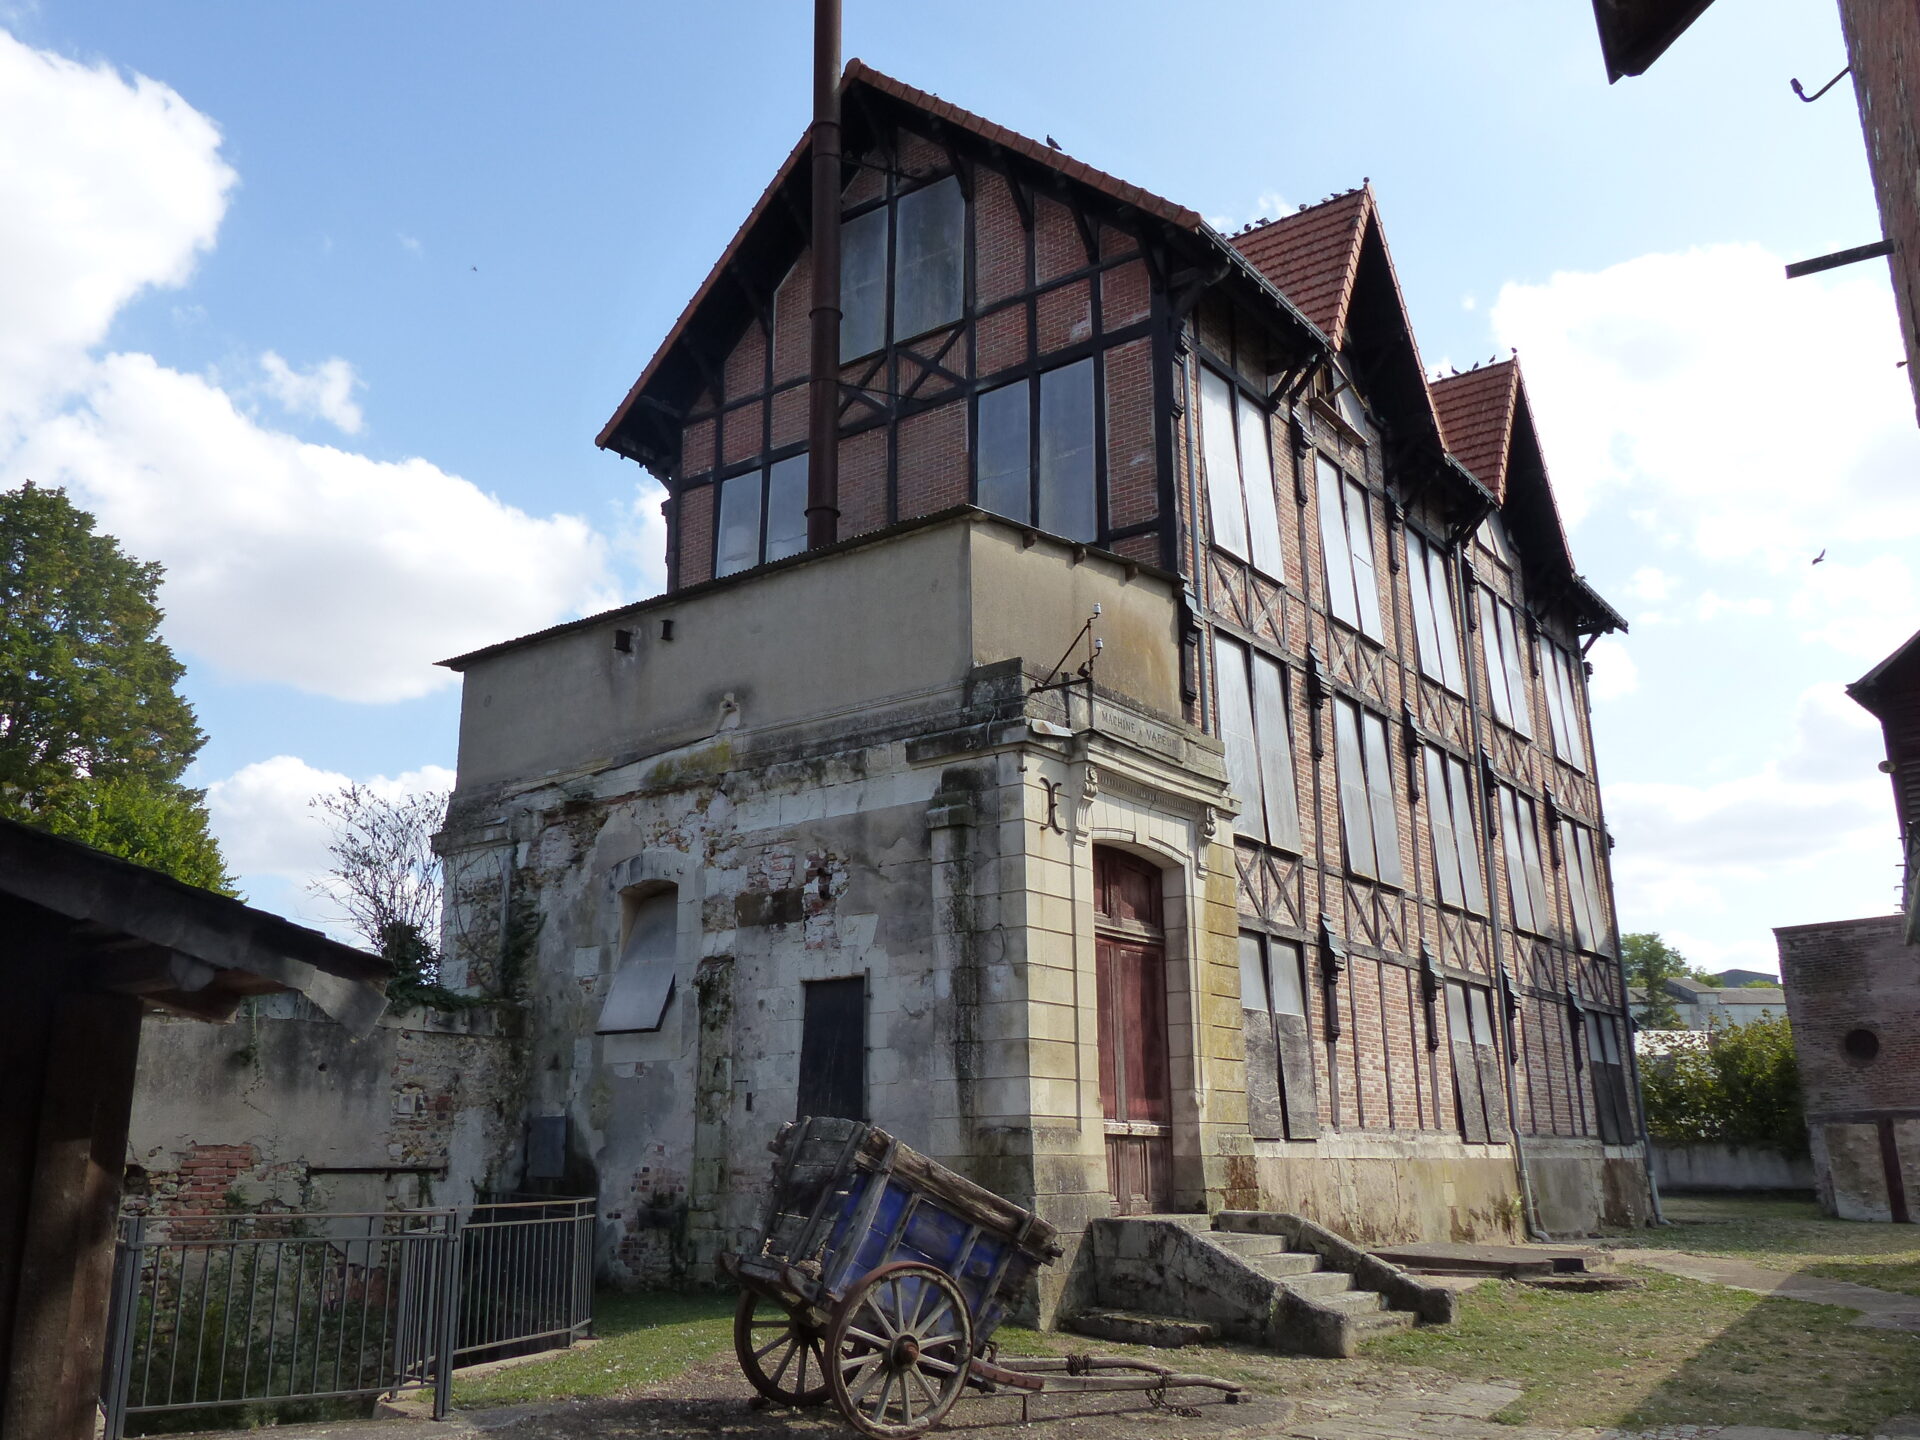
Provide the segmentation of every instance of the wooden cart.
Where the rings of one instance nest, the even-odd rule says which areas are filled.
[[[922,1156],[877,1127],[850,1120],[809,1118],[784,1126],[771,1147],[776,1157],[773,1191],[756,1249],[719,1258],[743,1291],[735,1321],[735,1349],[747,1379],[770,1401],[799,1407],[832,1401],[850,1424],[871,1437],[917,1436],[940,1421],[968,1385],[982,1391],[1143,1390],[1160,1400],[1169,1387],[1207,1387],[1236,1401],[1245,1387],[1209,1377],[1177,1374],[1163,1366],[1110,1357],[997,1357],[991,1338],[1037,1271],[1062,1253],[1053,1228],[1031,1213]]]

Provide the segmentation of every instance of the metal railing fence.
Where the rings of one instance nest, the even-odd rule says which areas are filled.
[[[436,1419],[446,1416],[454,1367],[484,1358],[569,1344],[590,1330],[594,1212],[591,1200],[515,1199],[481,1202],[466,1216],[455,1210],[124,1217],[116,1250],[109,1332],[102,1387],[106,1440],[122,1440],[130,1416],[229,1407],[352,1399],[432,1386]]]

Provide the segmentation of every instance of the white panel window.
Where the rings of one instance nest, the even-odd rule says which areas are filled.
[[[1277,578],[1284,578],[1284,561],[1275,496],[1270,431],[1265,411],[1223,376],[1204,367],[1200,372],[1202,449],[1214,543]]]
[[[1420,671],[1459,694],[1465,691],[1456,617],[1450,592],[1445,554],[1411,529],[1407,530],[1407,556]]]
[[[1335,722],[1341,817],[1349,870],[1397,886],[1404,881],[1386,720],[1342,699],[1335,703]]]
[[[1253,564],[1274,578],[1284,578],[1285,566],[1275,494],[1271,436],[1266,412],[1242,391],[1237,397],[1238,434],[1241,484],[1244,491]]]
[[[595,1029],[601,1034],[657,1031],[662,1025],[665,1009],[673,993],[677,950],[677,892],[671,890],[643,898],[633,910],[619,965]]]
[[[1523,736],[1531,738],[1533,734],[1526,657],[1520,646],[1521,625],[1512,607],[1484,589],[1479,594],[1481,626],[1480,631],[1487,670],[1489,688],[1496,718]]]
[[[1536,808],[1533,799],[1502,785],[1498,790],[1501,813],[1501,826],[1514,926],[1518,929],[1537,934],[1546,934],[1550,917],[1541,865]]]
[[[1582,719],[1584,708],[1579,699],[1581,689],[1575,673],[1580,662],[1561,647],[1542,638],[1539,643],[1540,667],[1547,699],[1555,754],[1577,769],[1586,770],[1586,752]]]
[[[1374,639],[1384,638],[1368,496],[1364,487],[1347,477],[1324,455],[1316,456],[1319,520],[1330,612]]]
[[[1605,946],[1608,936],[1605,907],[1593,832],[1571,821],[1563,820],[1560,825],[1562,860],[1566,871],[1576,942],[1581,950],[1599,951]]]
[[[1438,887],[1442,902],[1480,914],[1486,909],[1477,834],[1466,766],[1461,761],[1430,745],[1424,754],[1429,820],[1433,841]]]
[[[1278,661],[1218,634],[1214,649],[1220,708],[1218,720],[1231,782],[1244,807],[1236,828],[1239,834],[1297,852],[1301,847],[1299,812],[1284,675]]]

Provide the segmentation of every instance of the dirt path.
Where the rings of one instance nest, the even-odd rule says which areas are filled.
[[[1920,1333],[1920,1297],[1789,1270],[1767,1268],[1724,1256],[1705,1256],[1680,1251],[1624,1250],[1616,1253],[1630,1263],[1643,1264],[1673,1275],[1747,1291],[1860,1311],[1857,1326]]]

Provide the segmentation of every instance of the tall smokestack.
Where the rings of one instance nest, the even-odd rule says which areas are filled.
[[[807,521],[809,549],[830,545],[837,539],[839,348],[841,322],[840,245],[841,135],[839,92],[841,9],[839,0],[816,0],[814,44],[814,111],[810,134],[812,169],[812,276],[809,452]]]

